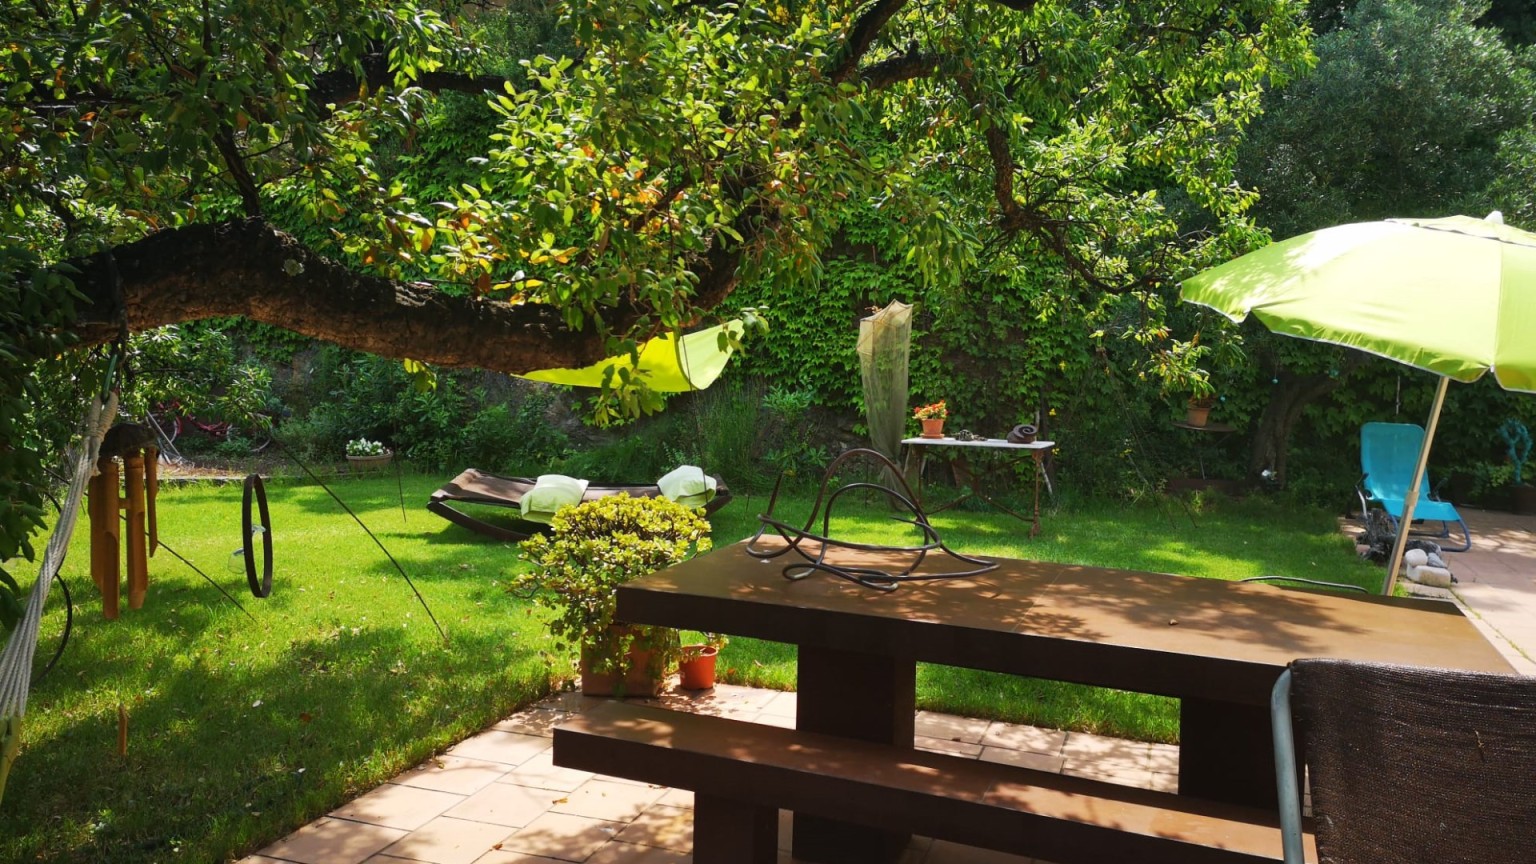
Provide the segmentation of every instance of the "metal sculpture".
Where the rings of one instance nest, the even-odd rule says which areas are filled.
[[[906,582],[970,577],[996,569],[997,562],[965,555],[946,547],[896,465],[880,452],[857,447],[841,454],[828,465],[811,511],[803,527],[797,528],[773,516],[783,477],[776,483],[766,512],[758,516],[761,526],[746,546],[748,554],[761,559],[770,559],[792,552],[804,559],[784,566],[785,579],[797,581],[818,572],[824,572],[875,590],[893,591]],[[923,542],[910,546],[895,546],[839,540],[829,536],[833,505],[844,494],[862,488],[883,494],[887,500],[911,513],[911,518],[892,517],[917,527],[923,534]],[[838,564],[828,560],[828,552],[835,549],[908,554],[913,557],[908,565],[895,571],[873,567]],[[893,477],[900,490],[872,482],[851,482],[827,492],[840,466],[856,458],[866,459],[885,469],[884,476]],[[917,573],[929,553],[938,551],[972,567],[965,570]],[[765,546],[760,540],[771,531],[786,541],[783,546]],[[822,522],[820,534],[811,532],[819,514]],[[805,547],[812,544],[816,547],[814,554]]]

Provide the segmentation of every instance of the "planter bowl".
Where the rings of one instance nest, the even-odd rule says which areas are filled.
[[[365,471],[382,469],[391,463],[393,454],[390,450],[384,453],[376,455],[356,456],[349,454],[346,457],[349,464],[353,469]]]

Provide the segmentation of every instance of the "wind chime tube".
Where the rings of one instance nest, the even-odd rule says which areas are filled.
[[[123,456],[126,495],[123,508],[127,511],[126,529],[127,561],[127,580],[130,608],[136,610],[142,608],[147,592],[147,552],[144,457],[141,452]]]

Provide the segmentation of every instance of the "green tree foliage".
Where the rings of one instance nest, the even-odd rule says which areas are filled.
[[[1344,222],[1413,215],[1444,215],[1460,212],[1482,215],[1493,206],[1487,188],[1501,172],[1500,148],[1510,135],[1529,126],[1536,103],[1536,83],[1528,62],[1503,42],[1496,31],[1474,25],[1488,3],[1463,0],[1361,0],[1344,17],[1344,26],[1317,40],[1318,65],[1313,74],[1269,96],[1264,118],[1255,125],[1242,152],[1243,179],[1263,193],[1255,212],[1261,223],[1283,237]]]
[[[1145,313],[1132,329],[1158,335],[1171,279],[1247,246],[1256,235],[1243,215],[1253,196],[1233,183],[1233,142],[1258,111],[1262,88],[1285,80],[1308,59],[1300,0],[1183,0],[811,3],[571,2],[565,21],[552,25],[536,1],[473,20],[465,7],[384,0],[153,0],[128,4],[49,4],[0,2],[0,29],[23,37],[0,42],[0,188],[3,243],[70,277],[87,301],[71,328],[86,344],[185,320],[237,314],[376,354],[511,372],[585,364],[711,314],[742,284],[777,285],[789,306],[816,290],[814,280],[848,212],[879,210],[916,285],[962,298],[1011,297],[1038,316],[1051,307],[1049,292],[1068,292],[1067,308],[1096,308],[1098,295],[1124,296]],[[598,413],[612,418],[660,406],[637,382],[618,380]],[[489,94],[485,110],[474,106],[431,116],[434,93]],[[475,47],[500,29],[515,48],[492,56]],[[501,61],[536,46],[545,52],[505,69]],[[309,222],[297,237],[280,229]]]
[[[1332,9],[1325,22],[1331,29],[1316,41],[1317,67],[1311,75],[1265,97],[1265,114],[1252,128],[1240,154],[1240,175],[1261,194],[1254,212],[1260,224],[1282,238],[1335,224],[1400,216],[1482,215],[1502,207],[1513,222],[1534,217],[1531,172],[1518,166],[1536,164],[1532,118],[1536,94],[1530,54],[1479,23],[1491,20],[1489,3],[1476,0],[1363,0],[1312,11]],[[1356,442],[1361,422],[1392,417],[1401,409],[1412,422],[1422,421],[1420,379],[1395,364],[1339,349],[1272,335],[1255,324],[1248,329],[1254,366],[1239,397],[1255,427],[1248,471],[1255,476],[1268,469],[1286,481],[1286,457],[1293,426],[1304,422],[1309,442]],[[1529,400],[1483,387],[1454,388],[1439,453],[1482,454],[1487,452],[1485,418],[1529,411]],[[1321,487],[1346,488],[1356,469],[1353,446],[1304,447],[1307,470]]]

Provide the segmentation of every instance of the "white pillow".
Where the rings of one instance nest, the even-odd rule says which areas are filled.
[[[523,519],[547,524],[558,510],[581,503],[589,481],[558,474],[547,474],[538,477],[533,488],[522,496],[520,506]]]
[[[663,496],[684,506],[695,508],[704,506],[715,497],[717,489],[717,479],[707,475],[699,466],[683,465],[670,472],[659,480],[657,484]]]

